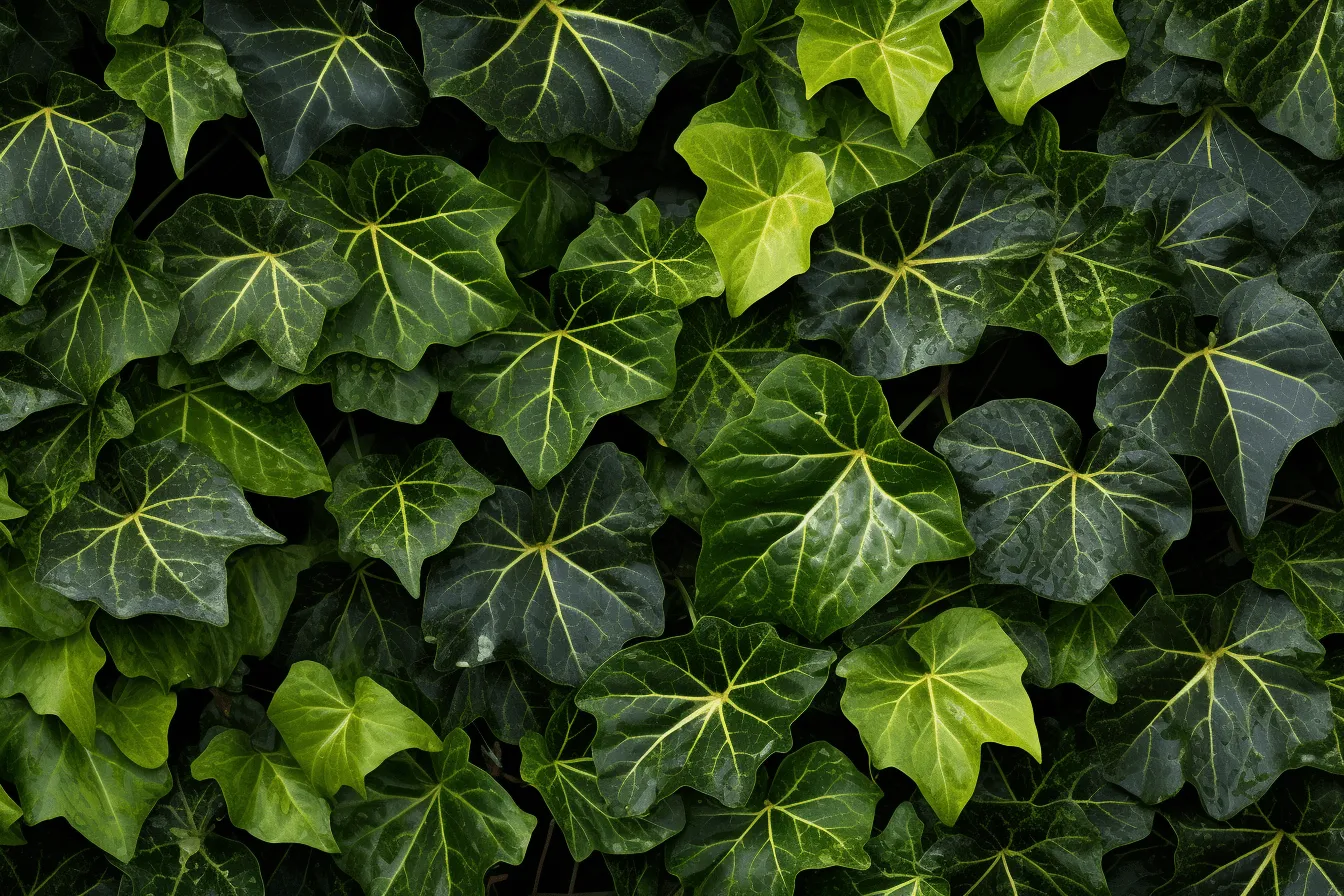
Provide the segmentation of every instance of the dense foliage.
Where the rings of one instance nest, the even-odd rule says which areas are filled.
[[[33,896],[470,896],[540,893],[717,896],[1344,896],[1344,20],[1341,4],[1319,0],[429,0],[4,0],[0,24],[0,893]]]

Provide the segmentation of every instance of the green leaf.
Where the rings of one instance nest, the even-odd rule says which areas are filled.
[[[13,430],[0,436],[0,456],[13,477],[20,494],[42,493],[44,488],[59,492],[94,478],[97,460],[104,446],[110,441],[130,435],[134,426],[134,417],[129,404],[117,390],[117,383],[113,381],[104,386],[93,403],[56,408],[28,420],[21,430]]]
[[[50,269],[55,260],[60,243],[37,228],[29,225],[20,225],[3,229],[0,233],[0,294],[17,304],[24,305],[29,301],[36,285]]]
[[[333,821],[342,852],[336,863],[358,880],[367,896],[418,896],[422,894],[481,894],[485,872],[497,862],[521,863],[537,819],[519,809],[497,781],[469,762],[470,738],[459,728],[445,737],[442,750],[427,761],[405,752],[383,764],[367,781],[368,793],[363,799],[348,791],[339,795]]]
[[[32,224],[62,242],[91,254],[110,242],[114,223],[129,195],[134,176],[134,162],[143,137],[144,119],[134,106],[80,76],[63,71],[53,74],[45,87],[29,75],[16,75],[0,84],[0,212],[0,229]],[[32,183],[43,184],[41,189],[29,188]]]
[[[1284,251],[1279,270],[1280,281],[1289,291],[1312,302],[1327,327],[1336,331],[1344,329],[1344,179],[1330,176],[1319,183],[1320,201],[1306,226]]]
[[[594,213],[594,201],[580,182],[578,173],[571,165],[551,156],[542,144],[516,144],[498,137],[491,143],[488,162],[481,174],[480,182],[515,201],[519,209],[497,238],[510,262],[521,274],[559,265],[569,243],[579,235]]]
[[[531,290],[524,290],[525,307],[508,329],[486,334],[453,353],[446,388],[453,391],[453,413],[479,431],[501,436],[534,487],[540,488],[571,462],[601,416],[670,394],[675,375],[674,343],[682,324],[671,301],[649,293],[618,272],[563,271],[552,276],[550,302]]]
[[[550,700],[563,692],[522,661],[501,661],[460,670],[441,719],[443,726],[465,728],[478,719],[483,719],[495,737],[507,743],[518,744],[526,733],[544,731],[552,709]]]
[[[576,686],[631,638],[662,633],[664,585],[655,567],[650,538],[667,517],[641,475],[637,461],[606,442],[585,450],[548,486],[531,494],[501,485],[482,503],[480,512],[463,527],[448,553],[430,570],[424,615],[425,636],[437,646],[436,666],[441,669],[473,667],[499,659],[522,658],[553,681]]]
[[[947,881],[923,867],[921,860],[926,851],[925,826],[918,816],[912,803],[899,804],[883,831],[871,839],[865,848],[872,863],[866,870],[829,869],[813,879],[815,888],[807,891],[818,896],[951,896]]]
[[[857,78],[870,102],[888,117],[901,141],[908,140],[941,79],[953,68],[953,59],[940,27],[941,20],[962,4],[962,0],[861,0],[855,3],[838,0],[800,0],[796,11],[804,23],[798,39],[798,56],[809,99],[828,84],[848,78]]]
[[[22,693],[34,712],[59,718],[84,748],[92,748],[95,737],[95,676],[106,662],[106,656],[85,624],[80,630],[66,637],[44,641],[17,629],[0,629],[0,698]]]
[[[0,627],[18,629],[45,640],[53,640],[75,634],[85,623],[85,614],[65,597],[34,582],[32,564],[23,562],[21,557],[0,555]]]
[[[1231,821],[1216,821],[1191,808],[1181,807],[1166,813],[1177,835],[1176,874],[1170,885],[1173,891],[1192,894],[1235,893],[1247,896],[1270,896],[1283,893],[1321,894],[1328,896],[1344,892],[1344,854],[1337,833],[1344,820],[1344,792],[1337,778],[1314,772],[1302,772],[1284,777],[1283,782]]]
[[[433,156],[399,156],[375,149],[357,158],[345,177],[318,161],[309,161],[289,179],[271,184],[274,192],[294,210],[332,226],[338,233],[336,252],[355,269],[361,284],[354,298],[332,314],[309,364],[344,351],[386,359],[409,371],[433,344],[461,345],[476,334],[508,325],[518,307],[518,295],[506,275],[503,257],[495,241],[518,208],[509,198],[477,181],[469,171],[450,160]]]
[[[715,297],[723,294],[724,282],[709,246],[691,221],[664,218],[653,200],[646,197],[638,201],[623,215],[614,215],[598,204],[592,222],[587,229],[570,243],[559,265],[559,271],[588,269],[617,271],[627,275],[649,292],[670,300],[680,309],[701,297]]]
[[[411,747],[433,752],[443,747],[431,728],[386,689],[366,676],[356,680],[353,690],[342,687],[327,668],[310,660],[294,663],[272,699],[267,714],[317,790],[324,796],[333,797],[342,786],[348,786],[365,796],[365,777],[391,755]]]
[[[7,849],[0,852],[0,883],[17,896],[45,896],[44,892],[67,894],[71,896],[114,896],[121,874],[100,850],[82,845],[62,844],[76,847],[70,850],[53,848],[56,844],[48,844],[44,847],[32,846],[26,849]]]
[[[1217,330],[1207,335],[1196,321],[1196,310],[1183,300],[1154,300],[1129,308],[1118,316],[1106,370],[1099,385],[1095,416],[1099,425],[1116,424],[1135,427],[1174,454],[1194,455],[1204,460],[1243,533],[1252,537],[1260,530],[1274,476],[1294,443],[1339,421],[1344,404],[1344,361],[1312,308],[1265,277],[1235,288],[1221,305]]]
[[[844,713],[858,729],[875,767],[896,767],[911,777],[943,823],[952,826],[973,793],[980,766],[981,745],[990,741],[1024,749],[1039,761],[1041,752],[1030,700],[1020,680],[1027,663],[991,611],[959,607],[945,610],[906,639],[883,642],[855,650],[841,661],[836,673],[847,681],[841,704]]]
[[[23,813],[22,809],[7,792],[0,790],[0,846],[16,846],[26,843],[20,823]]]
[[[1052,675],[1051,686],[1072,682],[1107,703],[1115,703],[1117,696],[1116,681],[1106,668],[1105,659],[1118,640],[1121,632],[1133,616],[1114,590],[1109,587],[1088,604],[1074,605],[1058,602],[1051,604],[1046,632],[1049,643]]]
[[[1228,92],[1249,105],[1264,126],[1293,139],[1324,159],[1344,156],[1344,132],[1340,131],[1344,112],[1340,79],[1344,64],[1339,48],[1344,28],[1332,4],[1301,0],[1281,4],[1264,0],[1249,0],[1232,6],[1213,0],[1176,0],[1172,16],[1167,20],[1166,45],[1173,52],[1221,63]]]
[[[370,128],[416,126],[426,101],[425,87],[413,60],[394,36],[374,25],[368,5],[348,0],[289,0],[281,5],[259,0],[205,0],[204,25],[223,43],[237,72],[247,106],[259,126],[268,159],[277,177],[284,178],[296,172],[315,150],[350,124]]]
[[[1194,785],[1209,816],[1228,819],[1263,795],[1284,770],[1301,765],[1331,732],[1330,698],[1324,687],[1310,678],[1324,652],[1289,599],[1245,581],[1216,598],[1209,595],[1152,596],[1123,632],[1106,665],[1118,684],[1119,700],[1113,705],[1093,701],[1088,714],[1088,729],[1102,747],[1107,777],[1149,804],[1175,795],[1185,781]]]
[[[1053,244],[1043,255],[991,269],[989,281],[1000,294],[991,315],[991,323],[1036,332],[1046,338],[1064,363],[1073,364],[1087,356],[1106,353],[1115,314],[1166,286],[1173,279],[1151,252],[1148,226],[1142,218],[1120,209],[1104,207],[1107,176],[1114,160],[1094,153],[1059,151],[1059,126],[1049,111],[1042,109],[1030,116],[1026,129],[994,160],[997,172],[1032,174],[1051,188],[1058,227]]]
[[[833,339],[845,346],[847,367],[859,374],[891,379],[930,365],[961,362],[973,354],[993,310],[981,285],[989,270],[1039,254],[1053,246],[1059,225],[1046,203],[1046,188],[1035,178],[1020,174],[1001,176],[990,172],[982,161],[970,156],[956,156],[933,163],[905,182],[867,193],[845,204],[833,221],[816,235],[813,267],[797,284],[806,301],[798,335],[810,339]]]
[[[12,429],[28,417],[41,411],[78,401],[80,396],[64,385],[44,366],[16,352],[0,352],[0,432]]]
[[[272,360],[284,367],[301,372],[318,341],[326,311],[348,302],[357,292],[358,280],[353,269],[333,252],[338,234],[330,226],[289,210],[283,201],[249,197],[234,199],[200,193],[188,199],[175,213],[155,229],[154,240],[164,249],[166,271],[176,282],[182,293],[182,322],[175,347],[193,364],[217,359],[243,343],[254,340]]]
[[[331,810],[295,759],[283,745],[272,751],[262,752],[251,743],[247,733],[237,729],[225,729],[216,734],[191,765],[191,773],[197,781],[217,780],[228,807],[229,817],[234,824],[261,840],[272,843],[299,843],[328,852],[340,851],[331,831]]]
[[[793,276],[809,268],[809,240],[814,230],[831,219],[834,207],[827,188],[825,163],[815,152],[796,152],[792,135],[766,127],[754,80],[744,82],[730,99],[701,110],[676,140],[675,149],[706,186],[706,196],[696,216],[697,229],[708,241],[726,284],[728,308],[735,317]]]
[[[663,85],[690,60],[702,54],[694,18],[679,0],[657,0],[651,3],[632,0],[587,0],[562,6],[542,0],[495,0],[485,5],[457,0],[427,0],[416,8],[416,19],[422,33],[426,80],[433,96],[456,96],[511,142],[553,141],[578,133],[614,147],[631,148]]]
[[[409,424],[425,423],[440,393],[440,383],[429,360],[425,360],[409,372],[388,361],[346,352],[328,359],[318,369],[321,379],[331,381],[333,405],[347,414],[359,410],[368,410],[381,417]]]
[[[1292,527],[1276,522],[1270,523],[1258,537],[1247,543],[1247,553],[1254,565],[1253,578],[1260,586],[1285,592],[1305,618],[1312,636],[1318,638],[1344,631],[1344,514],[1321,513],[1302,526]]]
[[[679,832],[685,824],[685,813],[681,797],[675,794],[656,804],[646,814],[634,816],[613,816],[600,789],[591,749],[596,731],[594,719],[578,710],[572,700],[567,700],[546,726],[545,735],[533,732],[524,735],[521,742],[522,754],[521,777],[539,791],[564,834],[569,850],[575,861],[582,861],[595,850],[608,854],[630,854],[647,852]]]
[[[680,454],[651,443],[646,454],[644,477],[666,513],[682,521],[698,533],[704,516],[713,500],[707,485],[691,464]]]
[[[332,488],[322,455],[292,397],[265,404],[214,379],[191,379],[180,388],[165,389],[142,377],[133,384],[130,393],[135,413],[134,443],[144,443],[167,437],[198,446],[225,465],[243,489],[261,494],[294,497]]]
[[[934,447],[947,460],[962,496],[968,528],[977,543],[971,566],[976,576],[1005,584],[1021,585],[1049,599],[1087,604],[1118,575],[1141,575],[1162,586],[1168,582],[1161,560],[1170,545],[1188,534],[1192,517],[1190,489],[1179,465],[1151,437],[1124,427],[1107,427],[1093,437],[1084,454],[1081,430],[1067,411],[1034,398],[991,401],[964,414],[940,432]]]
[[[1174,0],[1120,0],[1115,11],[1130,43],[1120,92],[1127,101],[1155,106],[1173,104],[1184,114],[1191,114],[1201,108],[1226,99],[1220,67],[1207,61],[1173,53],[1165,46],[1166,24],[1172,12]]]
[[[227,115],[242,117],[246,115],[242,91],[221,43],[193,17],[180,8],[167,17],[168,5],[159,0],[164,13],[157,21],[142,21],[132,27],[108,27],[109,38],[116,52],[103,75],[108,86],[124,99],[134,101],[146,116],[162,127],[173,169],[179,180],[185,177],[188,149],[194,133],[201,124]],[[113,0],[114,11],[118,0]]]
[[[413,597],[420,597],[421,567],[426,558],[439,553],[451,544],[463,523],[475,516],[482,501],[494,493],[494,485],[465,461],[449,439],[432,439],[414,448],[404,461],[392,454],[368,455],[341,470],[325,505],[339,524],[341,551],[354,551],[386,561]]]
[[[716,497],[702,524],[704,543],[697,569],[697,610],[735,618],[774,620],[818,641],[857,619],[891,589],[914,564],[968,555],[974,547],[963,523],[951,474],[940,459],[900,437],[878,382],[850,375],[833,362],[808,356],[793,356],[781,363],[761,381],[751,413],[726,425],[696,465]]]
[[[122,619],[146,613],[160,613],[221,625],[227,623],[224,559],[236,549],[251,544],[279,543],[284,538],[257,520],[226,468],[197,449],[168,439],[121,451],[117,466],[101,481],[84,485],[70,505],[52,518],[44,532],[36,569],[39,582],[73,600],[91,600],[115,617]]]
[[[94,690],[98,730],[108,735],[125,756],[143,768],[153,769],[165,765],[169,756],[169,726],[177,707],[178,699],[175,693],[163,691],[155,682],[142,678],[120,678],[114,688],[112,698],[106,697],[101,690]]]
[[[0,473],[0,536],[12,544],[13,538],[7,523],[13,520],[25,517],[28,511],[9,496],[9,487],[7,478]]]
[[[686,829],[673,841],[666,857],[669,870],[696,892],[740,896],[747,894],[788,896],[794,892],[796,876],[803,870],[836,866],[865,870],[872,860],[863,849],[870,836],[876,804],[882,792],[834,746],[819,741],[801,748],[784,759],[772,780],[761,771],[749,800],[739,808],[727,808],[705,797],[693,794],[688,803]]]
[[[828,117],[822,133],[808,146],[821,157],[827,172],[828,189],[833,202],[837,206],[862,193],[906,179],[935,159],[923,135],[916,131],[901,142],[888,119],[877,110],[842,87],[834,85],[822,93],[818,103]]]
[[[167,768],[145,769],[126,758],[106,735],[98,734],[88,749],[60,722],[32,711],[19,698],[0,702],[0,754],[8,777],[16,783],[25,823],[31,825],[63,816],[78,833],[122,863],[131,860],[141,826],[156,802],[172,788]]]
[[[767,623],[738,627],[712,616],[701,616],[690,634],[637,644],[616,654],[591,675],[577,694],[576,705],[597,718],[598,733],[592,744],[598,783],[611,811],[638,816],[684,785],[734,807],[749,800],[760,764],[773,752],[787,752],[792,746],[791,724],[804,711],[825,682],[834,654],[829,650],[812,650],[783,641]]]
[[[156,896],[169,893],[198,894],[213,896],[263,896],[265,889],[259,862],[244,844],[214,833],[216,819],[223,814],[223,802],[217,787],[179,778],[171,795],[154,809],[142,829],[136,857],[124,867],[126,877],[118,896]]]
[[[985,22],[985,36],[976,47],[983,78],[1000,114],[1011,124],[1022,124],[1030,108],[1039,100],[1074,81],[1105,62],[1124,58],[1130,46],[1115,16],[1112,0],[973,0]]]

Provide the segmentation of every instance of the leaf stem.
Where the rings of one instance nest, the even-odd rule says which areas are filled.
[[[186,169],[182,178],[173,180],[150,202],[132,222],[132,229],[138,229],[145,219],[188,178],[203,166],[226,145],[228,141],[219,141],[207,153]]]
[[[940,369],[940,380],[938,384],[906,417],[898,426],[898,431],[903,433],[935,400],[940,402],[947,423],[951,424],[954,418],[951,408],[949,399],[951,370],[950,366],[943,365]]]
[[[543,844],[543,848],[540,856],[532,890],[532,896],[538,896],[545,862],[550,845],[555,827],[555,821],[553,817],[548,824],[546,836]]]
[[[680,577],[673,576],[673,581],[682,598],[688,612],[692,626],[694,627],[698,620],[698,616],[693,606],[693,602],[688,590],[683,583]]]

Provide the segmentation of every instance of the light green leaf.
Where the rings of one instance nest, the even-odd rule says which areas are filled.
[[[713,893],[725,896],[789,896],[794,892],[796,875],[803,870],[831,867],[866,869],[872,861],[863,848],[868,843],[880,790],[835,747],[822,741],[806,745],[784,759],[772,780],[762,771],[751,797],[741,808],[727,808],[703,796],[692,795],[688,803],[686,828],[672,843],[667,854],[668,869],[696,893]]]
[[[1230,292],[1220,308],[1218,328],[1207,335],[1197,322],[1195,309],[1183,300],[1154,300],[1131,307],[1118,316],[1105,374],[1099,385],[1095,416],[1099,425],[1120,424],[1137,428],[1174,454],[1196,455],[1204,461],[1243,533],[1253,537],[1260,529],[1275,475],[1294,443],[1339,421],[1344,405],[1344,362],[1313,309],[1266,277],[1243,284]]]
[[[442,750],[427,761],[405,752],[388,761],[369,777],[367,797],[361,798],[349,791],[341,793],[333,819],[341,849],[337,863],[358,881],[367,896],[418,896],[422,894],[481,894],[485,872],[497,862],[521,863],[537,819],[519,809],[497,781],[469,762],[470,738],[459,728],[445,737]]]
[[[990,611],[968,608],[947,609],[907,638],[862,647],[843,658],[836,673],[847,681],[841,705],[845,715],[856,725],[875,767],[896,767],[911,777],[944,824],[953,825],[975,789],[983,743],[992,742],[1023,748],[1039,761],[1041,752],[1030,700],[1020,680],[1027,662]]]
[[[339,852],[331,831],[331,810],[297,762],[282,744],[274,751],[262,752],[251,743],[247,732],[227,728],[215,735],[191,765],[191,774],[199,781],[215,779],[223,792],[231,822],[262,840],[271,843],[299,843],[328,852]]]
[[[345,0],[288,0],[280,4],[259,0],[205,0],[204,25],[223,43],[239,78],[248,109],[259,125],[266,154],[278,178],[291,176],[317,148],[350,124],[369,128],[406,127],[417,125],[426,100],[424,84],[413,60],[394,36],[373,25],[370,6]]]
[[[257,520],[226,468],[197,449],[168,439],[122,451],[115,472],[102,481],[83,485],[72,503],[53,517],[44,530],[36,571],[39,582],[73,600],[92,600],[117,619],[157,612],[220,625],[227,623],[224,559],[236,549],[251,544],[280,543],[284,538]]]
[[[29,225],[19,225],[0,230],[0,294],[21,306],[28,302],[36,285],[50,269],[55,260],[60,243],[37,228]]]
[[[144,678],[120,678],[115,685],[110,699],[99,689],[95,689],[96,725],[98,730],[108,735],[125,756],[143,768],[154,769],[166,764],[169,754],[169,726],[177,707],[177,694],[164,691],[154,682]]]
[[[352,691],[341,686],[326,667],[308,660],[294,663],[272,699],[267,714],[317,790],[324,796],[333,797],[342,786],[348,786],[365,796],[365,777],[391,755],[411,747],[435,753],[443,747],[431,728],[387,690],[367,676],[357,680]]]
[[[510,263],[522,274],[559,265],[569,243],[578,236],[593,215],[594,201],[579,180],[579,174],[571,165],[551,156],[542,144],[515,144],[501,137],[492,141],[487,164],[481,173],[480,182],[516,201],[519,210],[499,234],[498,241]]]
[[[320,162],[309,161],[290,178],[272,184],[272,190],[294,210],[333,226],[338,234],[335,252],[354,267],[362,285],[352,301],[333,312],[309,365],[342,351],[390,360],[406,370],[415,367],[431,344],[461,345],[476,334],[508,325],[519,303],[495,240],[518,208],[509,198],[477,181],[466,169],[448,159],[431,156],[399,156],[375,149],[357,158],[345,177]]]
[[[1186,781],[1195,785],[1207,814],[1219,819],[1231,817],[1267,792],[1282,771],[1312,760],[1332,729],[1330,698],[1325,687],[1311,678],[1324,652],[1289,599],[1244,581],[1221,595],[1152,596],[1123,632],[1106,665],[1118,684],[1119,699],[1113,706],[1094,700],[1088,713],[1087,728],[1101,747],[1107,777],[1150,805],[1175,795]]]
[[[436,645],[438,669],[472,667],[499,659],[522,658],[553,681],[576,686],[631,638],[662,633],[664,585],[656,569],[650,539],[666,517],[641,475],[637,460],[606,442],[585,450],[545,489],[531,493],[501,486],[485,502],[429,576],[424,614],[425,637]]]
[[[115,220],[128,198],[134,177],[134,162],[143,137],[144,118],[133,105],[77,75],[63,71],[54,73],[44,87],[29,75],[16,75],[0,84],[0,229],[29,224],[38,227],[52,237],[92,254],[109,243]],[[33,183],[42,184],[43,189],[31,189]]]
[[[289,210],[283,201],[249,197],[234,199],[200,193],[188,199],[175,213],[155,229],[154,240],[164,249],[166,271],[182,292],[182,322],[175,347],[193,364],[216,359],[252,339],[278,364],[301,372],[317,343],[326,312],[351,300],[359,286],[354,270],[333,252],[337,234],[330,226]]]
[[[404,461],[391,454],[368,455],[341,470],[325,505],[339,523],[341,551],[357,552],[386,561],[413,597],[420,597],[421,569],[424,559],[439,553],[451,544],[463,523],[475,515],[482,502],[494,492],[494,485],[465,461],[450,440],[432,439],[414,448]]]
[[[781,623],[818,641],[857,619],[891,589],[914,564],[968,555],[974,546],[964,526],[952,476],[940,459],[900,437],[878,382],[853,376],[832,362],[809,356],[793,356],[781,363],[761,381],[751,413],[726,425],[696,465],[716,497],[702,524],[704,543],[697,569],[697,610],[739,619],[764,619]]]
[[[1120,633],[1134,616],[1114,591],[1109,587],[1088,604],[1074,605],[1059,602],[1051,603],[1046,631],[1049,642],[1053,686],[1072,682],[1107,703],[1114,703],[1117,696],[1116,682],[1105,666],[1105,659],[1118,640]]]
[[[192,378],[180,388],[162,388],[141,376],[129,390],[135,413],[134,443],[144,443],[167,437],[198,446],[227,467],[242,488],[259,494],[295,497],[332,488],[322,454],[292,398],[285,397],[268,405],[213,379]]]
[[[816,235],[813,268],[799,280],[799,289],[806,298],[798,334],[807,339],[835,339],[846,348],[846,365],[854,372],[888,380],[927,366],[961,362],[972,355],[993,312],[993,292],[982,287],[987,272],[1039,254],[1053,246],[1059,224],[1047,204],[1047,190],[1036,178],[1021,174],[997,176],[974,156],[958,155],[937,161],[903,183],[868,192],[845,204],[833,221]]]
[[[106,33],[110,36],[131,34],[146,26],[157,28],[164,26],[170,12],[168,0],[108,0],[108,10],[105,26]]]
[[[162,127],[172,165],[179,180],[185,176],[188,149],[194,133],[201,124],[227,115],[242,117],[246,115],[242,91],[221,43],[185,10],[174,10],[171,16],[132,27],[114,29],[109,22],[108,35],[116,53],[104,72],[105,83],[123,98],[135,102],[145,115]],[[168,5],[158,0],[166,16]],[[113,0],[112,16],[119,0]]]
[[[50,640],[41,640],[18,629],[0,629],[0,698],[22,693],[34,712],[57,717],[86,749],[94,745],[96,712],[94,694],[94,678],[105,663],[106,655],[85,624],[80,630],[66,637]]]
[[[833,86],[822,93],[819,104],[828,117],[821,135],[806,145],[820,156],[826,167],[828,187],[833,203],[838,206],[857,195],[906,179],[935,159],[923,135],[916,130],[901,143],[888,118],[841,86]]]
[[[1292,527],[1276,522],[1270,523],[1258,537],[1247,543],[1247,553],[1254,565],[1252,577],[1260,586],[1285,592],[1305,617],[1312,636],[1318,638],[1344,631],[1344,514],[1322,512],[1302,526]]]
[[[712,616],[701,616],[692,632],[685,635],[641,643],[617,653],[592,674],[575,697],[578,707],[596,717],[598,730],[592,746],[599,786],[611,812],[637,816],[648,812],[655,803],[685,785],[734,807],[749,800],[760,764],[774,752],[787,752],[792,746],[791,726],[824,684],[835,655],[829,650],[813,650],[783,641],[767,623],[738,627]]]
[[[599,205],[590,226],[569,244],[559,265],[560,271],[590,269],[616,271],[626,274],[649,292],[672,301],[679,309],[703,297],[715,297],[722,294],[725,286],[712,252],[692,221],[664,218],[653,200],[646,197],[638,201],[623,215],[614,215]]]
[[[1027,588],[1049,599],[1086,604],[1119,575],[1141,575],[1164,587],[1168,583],[1161,559],[1172,543],[1188,535],[1192,515],[1190,488],[1179,465],[1151,437],[1125,427],[1108,427],[1093,437],[1084,454],[1081,430],[1067,411],[1033,398],[991,401],[964,414],[940,432],[934,447],[947,460],[962,496],[968,528],[977,543],[971,566],[978,577]]]
[[[426,0],[415,9],[424,47],[425,78],[433,95],[457,97],[511,142],[554,141],[577,133],[607,145],[630,149],[664,84],[688,62],[702,53],[695,19],[679,0],[584,0],[561,5],[540,0],[493,0],[485,4],[447,0]]]
[[[1071,83],[1102,63],[1124,58],[1130,46],[1116,18],[1112,0],[972,0],[985,22],[985,37],[976,46],[983,78],[1000,114],[1011,124],[1022,124],[1030,108],[1042,98]]]
[[[670,394],[675,375],[674,343],[682,324],[671,301],[649,293],[625,276],[614,271],[562,271],[551,277],[551,301],[530,290],[523,291],[526,308],[507,329],[484,335],[453,353],[446,388],[453,391],[453,413],[477,430],[501,436],[533,486],[541,488],[572,460],[598,421],[604,415]]]
[[[131,435],[135,419],[128,402],[117,390],[117,383],[113,381],[106,384],[92,403],[57,408],[28,420],[23,428],[0,435],[0,456],[13,477],[20,494],[45,494],[45,488],[60,492],[94,478],[97,460],[104,446],[110,441]]]
[[[858,80],[871,103],[888,116],[902,142],[909,138],[941,79],[953,68],[953,58],[941,31],[940,21],[962,4],[963,0],[861,0],[852,3],[837,0],[800,0],[796,12],[804,21],[798,41],[798,55],[809,99],[826,85],[850,77]]]
[[[26,841],[19,823],[23,814],[22,808],[7,792],[0,789],[0,846],[14,846],[24,844]]]
[[[34,582],[32,574],[32,564],[23,562],[23,558],[12,553],[7,556],[0,554],[0,627],[18,629],[45,640],[53,640],[75,634],[85,623],[85,613],[63,596]]]
[[[534,732],[526,733],[521,740],[522,758],[520,777],[539,791],[564,834],[571,856],[577,861],[585,860],[595,849],[607,854],[631,854],[647,852],[677,833],[685,825],[685,813],[681,797],[675,794],[656,804],[645,815],[613,816],[600,789],[591,747],[596,732],[593,718],[578,710],[572,700],[568,700],[550,719],[544,735]]]

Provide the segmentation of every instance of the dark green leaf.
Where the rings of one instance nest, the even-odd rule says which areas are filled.
[[[96,400],[89,404],[61,407],[31,418],[20,430],[12,430],[0,437],[0,455],[22,494],[41,493],[44,488],[60,492],[94,478],[97,461],[104,446],[110,441],[130,435],[134,426],[134,415],[127,400],[119,393],[115,382],[110,382],[100,391]]]
[[[666,513],[680,520],[698,532],[704,516],[713,500],[707,485],[691,464],[680,454],[654,444],[649,446],[645,462],[645,478]]]
[[[10,430],[29,416],[44,410],[80,401],[79,395],[61,383],[59,379],[39,363],[15,352],[0,352],[0,432]]]
[[[0,230],[0,294],[21,306],[28,302],[36,285],[49,270],[54,262],[60,243],[37,228],[29,225],[20,225]]]
[[[57,844],[50,843],[21,849],[0,849],[0,881],[6,892],[21,896],[45,896],[49,893],[58,893],[62,896],[115,896],[121,874],[98,849],[78,846],[67,852],[57,848]]]
[[[1132,102],[1153,105],[1175,104],[1183,114],[1193,114],[1196,110],[1226,98],[1219,67],[1206,61],[1173,53],[1165,47],[1166,24],[1172,12],[1174,0],[1120,0],[1115,11],[1130,43],[1121,90],[1123,97]]]
[[[481,174],[481,183],[502,193],[518,203],[518,211],[499,234],[499,242],[511,264],[522,273],[559,265],[568,245],[582,230],[593,214],[594,202],[578,179],[578,172],[565,162],[553,158],[541,144],[516,144],[499,137],[491,144],[488,163]]]
[[[1253,578],[1260,585],[1285,592],[1305,617],[1311,634],[1318,638],[1344,631],[1344,514],[1321,513],[1306,524],[1294,528],[1275,521],[1261,531],[1261,535],[1247,544],[1247,551],[1254,565]]]
[[[1344,330],[1344,178],[1330,177],[1319,184],[1321,199],[1305,228],[1285,249],[1280,267],[1279,276],[1284,286],[1292,292],[1312,302],[1326,325],[1333,330]]]
[[[826,167],[828,188],[833,202],[838,205],[860,194],[906,179],[934,160],[933,153],[922,134],[915,130],[902,144],[887,117],[843,87],[833,86],[823,92],[819,101],[828,118],[821,135],[809,145],[822,159]]]
[[[1133,616],[1114,590],[1109,587],[1088,604],[1072,605],[1060,602],[1051,604],[1046,632],[1049,644],[1053,686],[1065,683],[1074,683],[1107,703],[1114,703],[1117,696],[1116,682],[1106,668],[1105,659],[1118,640],[1121,632]]]
[[[873,863],[865,870],[833,869],[813,878],[815,888],[805,891],[820,896],[951,896],[947,881],[926,869],[921,862],[925,850],[925,827],[918,817],[913,804],[907,802],[898,805],[883,831],[867,843],[866,850]]]
[[[461,670],[444,714],[445,724],[449,727],[466,727],[475,719],[483,719],[494,736],[507,743],[518,744],[526,733],[544,731],[551,712],[550,700],[560,689],[537,673],[525,662],[507,660]]]
[[[328,359],[318,368],[319,378],[331,381],[333,402],[339,410],[349,413],[359,410],[368,410],[381,417],[409,424],[424,423],[438,398],[440,390],[440,383],[428,358],[409,371],[396,366],[393,362],[352,353],[344,353]]]

